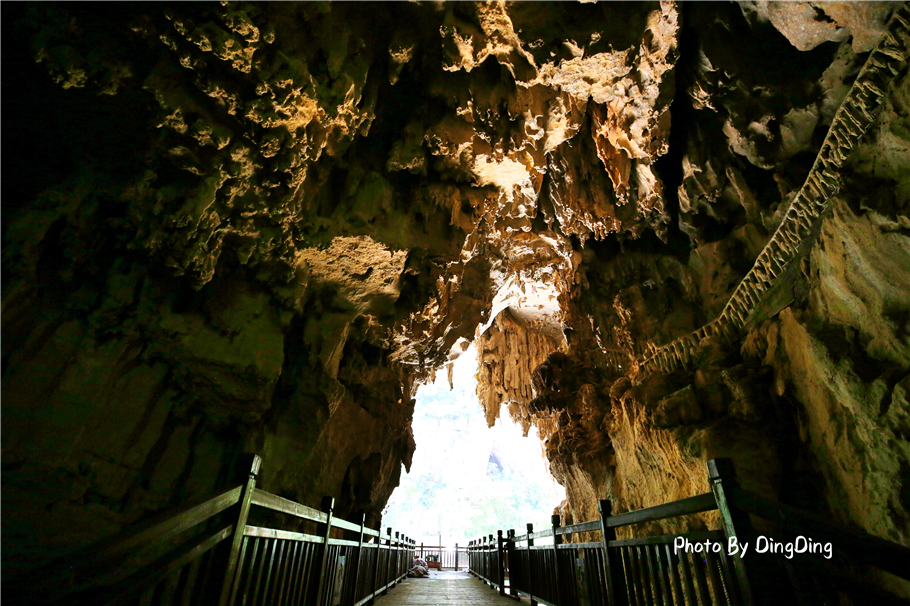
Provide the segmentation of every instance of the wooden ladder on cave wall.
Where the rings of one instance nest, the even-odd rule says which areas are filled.
[[[880,580],[882,571],[910,582],[910,548],[867,534],[834,527],[815,515],[761,497],[738,486],[732,461],[724,458],[707,461],[711,492],[685,499],[613,516],[610,501],[600,501],[601,518],[560,528],[560,515],[552,515],[551,528],[536,532],[529,523],[525,535],[515,536],[515,530],[499,531],[469,543],[469,571],[503,595],[530,598],[531,602],[552,606],[582,606],[606,604],[628,606],[713,606],[798,604],[803,605],[838,603],[839,594],[854,598],[854,604],[907,604],[903,599],[868,581],[871,574]],[[722,529],[617,540],[616,529],[714,510],[719,512]],[[601,541],[564,543],[565,537],[582,533],[600,534]],[[729,549],[731,538],[751,546],[744,556]],[[786,545],[813,547],[816,552],[786,555]],[[780,550],[774,553],[756,554],[756,540]],[[751,517],[763,520],[771,532],[756,533]],[[692,550],[676,550],[677,541],[687,541]],[[535,545],[535,540],[552,538],[552,544]],[[830,560],[823,550],[827,542],[832,546]]]
[[[385,534],[365,526],[365,514],[357,524],[333,516],[334,498],[324,497],[320,511],[256,488],[261,461],[258,455],[244,455],[237,484],[206,498],[58,560],[5,585],[2,597],[10,602],[32,605],[61,605],[66,604],[168,606],[174,605],[303,604],[310,606],[359,606],[370,603],[405,578],[414,553],[414,541],[388,528]],[[293,530],[249,525],[248,520],[252,508],[278,513],[298,527]]]

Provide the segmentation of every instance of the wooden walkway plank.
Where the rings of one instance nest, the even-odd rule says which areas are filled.
[[[429,606],[458,604],[472,606],[515,606],[520,603],[509,597],[501,596],[498,592],[466,572],[433,572],[429,578],[406,578],[392,591],[376,600],[375,606]]]

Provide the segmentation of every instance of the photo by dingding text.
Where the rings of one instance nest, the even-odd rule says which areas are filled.
[[[725,547],[721,542],[708,540],[695,542],[690,541],[685,537],[675,537],[674,542],[674,553],[677,554],[681,551],[685,553],[720,553],[724,548],[727,555],[745,557],[750,551],[759,554],[780,554],[791,560],[795,554],[818,554],[829,560],[833,557],[833,546],[830,542],[822,543],[801,535],[788,542],[778,541],[770,537],[758,535],[753,544],[738,541],[737,537],[730,537]]]

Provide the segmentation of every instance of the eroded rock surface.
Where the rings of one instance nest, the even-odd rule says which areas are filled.
[[[3,286],[3,501],[4,575],[13,574],[224,484],[239,452],[263,455],[263,488],[312,506],[331,493],[342,517],[364,510],[373,526],[415,449],[410,427],[416,387],[476,342],[480,402],[493,424],[504,402],[514,421],[539,428],[555,476],[567,487],[566,515],[577,522],[597,517],[597,499],[610,498],[616,513],[705,492],[705,459],[733,456],[743,486],[904,544],[910,542],[908,393],[910,293],[910,143],[906,23],[883,33],[898,4],[834,2],[651,3],[230,3],[115,6],[102,14],[84,5],[37,4],[4,9],[4,21],[15,25],[3,83],[16,88],[4,116],[4,142],[20,155],[4,159]],[[762,258],[775,262],[776,238],[787,240],[787,262],[758,275]],[[877,48],[874,78],[860,71]],[[708,331],[719,316],[733,329]],[[717,523],[706,515],[689,526]]]

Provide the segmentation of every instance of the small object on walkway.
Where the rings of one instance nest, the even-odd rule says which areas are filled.
[[[421,578],[429,576],[429,569],[426,561],[415,556],[412,560],[412,564],[407,574],[408,577],[415,578]]]

